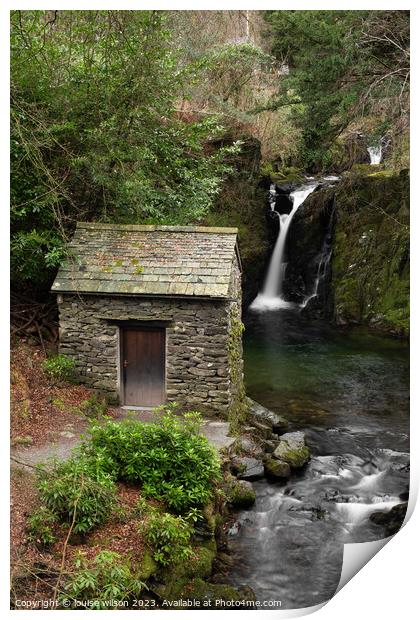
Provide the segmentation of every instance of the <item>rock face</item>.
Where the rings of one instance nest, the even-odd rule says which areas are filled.
[[[409,184],[408,171],[395,172],[388,170],[372,171],[372,166],[358,166],[346,179],[347,188],[337,191],[337,220],[333,249],[331,286],[334,297],[334,312],[336,322],[342,325],[356,323],[367,325],[402,336],[408,335],[409,325]]]
[[[409,322],[409,185],[408,170],[399,172],[368,165],[359,164],[343,175],[341,181],[330,187],[324,186],[313,192],[295,214],[290,226],[286,251],[288,264],[284,286],[284,292],[287,299],[300,303],[313,293],[321,258],[330,255],[318,287],[317,297],[311,299],[303,310],[306,314],[333,320],[340,325],[359,324],[372,326],[376,329],[404,336],[408,334]]]
[[[252,136],[242,136],[243,143],[240,152],[234,157],[235,172],[222,187],[215,206],[209,216],[210,220],[202,222],[214,225],[217,215],[217,225],[238,226],[241,232],[240,250],[243,269],[242,285],[244,306],[248,306],[258,293],[259,284],[263,276],[267,259],[270,254],[270,229],[265,214],[269,211],[268,196],[270,181],[266,183],[261,183],[260,171],[261,145],[259,141]],[[237,138],[225,136],[219,145],[232,142]]]
[[[308,314],[330,318],[333,312],[333,303],[330,284],[331,278],[331,265],[330,261],[335,223],[335,195],[333,189],[324,189],[320,188],[311,193],[295,214],[290,226],[286,251],[288,264],[283,287],[287,299],[301,304],[314,293],[318,277],[317,296],[311,299],[304,311]]]
[[[289,214],[293,207],[293,201],[290,197],[290,193],[294,188],[292,184],[288,184],[283,186],[276,186],[276,192],[275,209],[278,213],[283,214]]]
[[[305,443],[305,437],[303,432],[297,431],[296,432],[284,434],[281,438],[279,444],[272,454],[273,458],[286,463],[292,468],[299,468],[306,464],[310,457],[310,452]]]

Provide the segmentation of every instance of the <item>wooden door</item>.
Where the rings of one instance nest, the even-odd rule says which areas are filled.
[[[123,394],[124,404],[137,406],[154,407],[163,404],[165,400],[165,330],[161,328],[124,328],[122,335],[122,364]]]

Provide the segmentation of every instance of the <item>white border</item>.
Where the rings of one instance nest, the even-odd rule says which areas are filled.
[[[362,620],[379,617],[384,620],[402,617],[409,619],[418,617],[417,591],[418,587],[417,566],[420,550],[420,515],[418,507],[402,530],[327,604],[316,612],[315,618],[322,620],[346,620],[358,616]],[[9,337],[8,318],[8,224],[9,156],[8,63],[9,54],[8,37],[9,10],[16,9],[48,8],[45,4],[31,0],[11,2],[6,0],[0,8],[0,38],[2,49],[0,60],[3,79],[0,93],[1,111],[0,141],[2,156],[0,169],[3,204],[0,212],[2,220],[0,229],[4,239],[0,245],[3,301],[0,308],[4,342],[2,349],[0,378],[2,399],[1,418],[5,427],[3,435],[5,442],[7,433],[8,371],[8,341]],[[338,3],[330,0],[321,3],[300,1],[288,2],[202,2],[148,2],[120,0],[117,8],[115,2],[83,2],[75,0],[56,2],[53,8],[64,9],[127,9],[216,10],[319,9],[342,10],[346,9],[411,10],[412,24],[412,40],[415,45],[420,34],[418,12],[415,2],[411,0],[399,6],[396,1]],[[412,391],[411,446],[412,467],[410,505],[417,493],[419,477],[419,393],[414,374],[416,357],[412,354]],[[0,605],[7,615],[15,613],[9,610],[8,575],[8,505],[4,500],[3,518],[1,531],[4,537],[1,570],[1,592]],[[412,146],[411,168],[416,172],[418,161],[418,126],[417,115],[419,74],[418,67],[418,51],[416,46],[412,64],[414,73],[413,84]],[[418,332],[415,318],[418,314],[418,292],[412,287],[412,348],[418,346]],[[413,209],[412,238],[417,242],[419,221],[416,190],[412,187]],[[9,467],[7,449],[2,449],[3,490],[7,488]],[[297,617],[299,610],[288,614],[284,611],[265,611],[256,613],[272,617]],[[188,617],[195,617],[204,613],[207,617],[244,613],[239,611],[217,612],[188,612]],[[413,273],[420,273],[418,248],[414,242],[412,254]],[[159,618],[168,617],[173,620],[173,611],[158,611]],[[69,613],[64,611],[48,612],[48,616]],[[103,615],[112,613],[104,610]]]

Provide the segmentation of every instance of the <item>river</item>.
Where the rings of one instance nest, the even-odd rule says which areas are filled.
[[[283,484],[262,480],[254,483],[258,501],[252,509],[238,513],[236,526],[232,530],[229,544],[236,560],[231,575],[233,585],[247,584],[253,588],[259,601],[280,600],[282,609],[305,607],[326,601],[334,594],[340,578],[344,542],[362,542],[383,538],[385,530],[368,519],[372,512],[389,509],[406,498],[409,479],[409,348],[404,342],[362,331],[343,331],[323,321],[310,319],[297,310],[280,309],[261,312],[247,312],[244,342],[245,377],[247,393],[252,398],[288,419],[292,430],[303,429],[312,453],[311,461],[304,470]]]

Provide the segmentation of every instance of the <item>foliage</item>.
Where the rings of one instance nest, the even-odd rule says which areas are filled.
[[[75,363],[73,359],[67,357],[64,355],[60,354],[46,359],[42,362],[42,367],[44,371],[50,379],[61,381],[67,380],[68,381],[72,380],[74,376]]]
[[[108,518],[115,504],[115,485],[110,475],[104,471],[104,461],[101,457],[88,459],[81,456],[63,462],[57,462],[52,469],[40,469],[38,488],[40,498],[46,507],[54,513],[63,521],[73,525],[73,533],[86,534]]]
[[[129,563],[122,558],[118,553],[105,550],[99,553],[90,561],[81,553],[75,561],[76,571],[65,584],[65,593],[61,600],[72,600],[76,602],[85,601],[89,609],[110,609],[110,601],[118,601],[121,605],[125,602],[129,605],[140,597],[142,591],[145,587],[144,583],[136,578],[132,572]]]
[[[293,106],[295,121],[302,129],[302,151],[303,165],[327,166],[331,164],[329,149],[335,137],[357,117],[363,117],[370,111],[376,114],[379,126],[385,120],[391,120],[408,111],[409,58],[409,11],[345,11],[305,10],[301,11],[268,11],[266,15],[272,37],[272,52],[290,70],[287,79],[281,80],[277,101],[273,107]]]
[[[108,404],[106,398],[98,396],[98,394],[94,393],[88,398],[81,403],[80,408],[83,414],[90,418],[95,419],[99,419],[105,416],[108,408]]]
[[[11,11],[11,122],[12,274],[16,286],[48,287],[54,272],[63,255],[63,245],[78,219],[136,223],[190,223],[207,212],[219,191],[222,179],[229,169],[225,158],[238,149],[236,145],[217,148],[202,148],[221,136],[223,128],[216,115],[209,115],[200,120],[186,122],[175,109],[185,83],[195,79],[194,67],[181,67],[162,11],[35,11]]]
[[[57,516],[45,506],[42,506],[34,511],[28,518],[28,541],[33,542],[40,543],[44,545],[52,544],[57,540],[54,531],[54,526],[57,522]]]
[[[143,495],[164,501],[170,508],[179,512],[185,512],[191,507],[203,505],[208,502],[213,493],[214,484],[220,476],[220,466],[216,452],[208,442],[206,438],[198,433],[199,418],[197,414],[187,414],[182,417],[176,417],[173,406],[165,409],[161,420],[155,423],[142,423],[131,419],[121,422],[109,422],[104,425],[95,424],[90,428],[91,438],[84,448],[87,455],[99,454],[109,463],[115,478],[124,480],[141,482]]]
[[[192,549],[189,543],[193,530],[191,524],[185,519],[180,516],[175,516],[168,513],[162,513],[154,509],[150,514],[146,521],[141,525],[141,531],[145,536],[146,541],[153,547],[153,558],[159,563],[163,565],[167,565],[180,560],[186,560],[190,559],[193,553]]]

